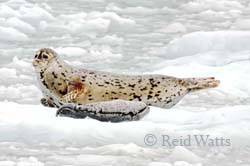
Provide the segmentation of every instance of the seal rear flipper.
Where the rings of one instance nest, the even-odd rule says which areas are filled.
[[[109,101],[97,103],[82,105],[71,104],[67,104],[61,107],[57,112],[56,116],[61,116],[75,118],[79,119],[80,118],[90,117],[90,118],[105,122],[113,122],[132,121],[136,121],[141,119],[149,112],[149,108],[145,103],[141,102],[130,101],[120,100],[112,100],[114,101]]]
[[[219,86],[220,82],[221,81],[217,80],[213,77],[209,77],[205,78],[189,78],[181,79],[182,82],[183,80],[183,85],[187,87],[188,90],[194,92],[192,91],[196,91],[202,89],[210,88],[214,88],[218,86]]]

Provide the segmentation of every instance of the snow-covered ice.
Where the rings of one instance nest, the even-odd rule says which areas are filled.
[[[154,0],[95,0],[91,1],[81,0],[71,1],[67,0],[39,1],[25,0],[4,0],[0,4],[0,166],[81,166],[104,165],[125,166],[129,165],[144,166],[192,166],[239,165],[246,166],[250,164],[250,83],[250,29],[249,22],[250,0],[180,0],[176,1]],[[186,96],[180,103],[170,110],[166,110],[152,107],[150,112],[142,121],[118,123],[104,123],[90,119],[81,120],[55,117],[56,109],[42,107],[39,103],[42,94],[39,89],[31,62],[36,50],[45,47],[49,47],[54,49],[69,63],[74,66],[113,72],[134,74],[149,73],[170,75],[180,77],[201,77],[214,76],[222,82],[218,88],[196,92]],[[221,138],[230,139],[230,146],[196,146],[194,135],[208,135],[212,139]],[[192,146],[166,146],[162,135],[167,135],[173,139],[184,139],[191,135]],[[150,134],[149,143],[155,143],[151,146],[147,145],[145,137]],[[151,142],[155,137],[157,142]]]

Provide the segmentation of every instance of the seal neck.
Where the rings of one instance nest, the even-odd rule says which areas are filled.
[[[62,69],[66,71],[64,72],[69,72],[73,71],[73,68],[67,63],[61,59],[57,57],[58,58],[55,58],[51,64],[50,69],[52,67],[54,69]]]

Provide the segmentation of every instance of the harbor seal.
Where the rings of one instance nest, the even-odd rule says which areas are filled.
[[[58,115],[72,115],[71,117],[76,117],[71,110],[77,110],[78,114],[84,110],[89,110],[91,106],[86,109],[85,105],[96,103],[91,107],[96,107],[100,103],[106,102],[111,105],[115,105],[111,103],[121,103],[126,102],[126,106],[131,101],[131,108],[123,107],[123,112],[128,110],[128,114],[132,107],[138,108],[139,112],[143,110],[141,105],[144,105],[144,110],[148,110],[148,106],[153,106],[167,109],[172,107],[186,95],[191,92],[207,88],[213,88],[218,86],[220,82],[213,77],[201,78],[178,78],[170,76],[160,75],[125,75],[106,72],[83,69],[77,69],[72,67],[63,61],[54,50],[48,48],[44,48],[37,51],[32,63],[35,69],[41,89],[45,97],[41,99],[41,103],[46,106],[60,108],[58,111]],[[104,117],[105,112],[100,111]],[[97,120],[105,119],[98,117]],[[72,105],[78,105],[77,108]],[[113,106],[113,113],[115,110]],[[95,115],[100,115],[96,113]]]
[[[56,116],[63,116],[70,117],[78,119],[82,119],[88,117],[101,121],[119,122],[124,121],[134,121],[139,120],[146,115],[149,111],[149,107],[144,104],[146,103],[133,101],[117,100],[113,100],[111,101],[101,102],[83,105],[70,104],[66,104],[57,111]]]

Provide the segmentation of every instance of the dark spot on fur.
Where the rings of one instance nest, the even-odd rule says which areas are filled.
[[[58,78],[56,74],[54,73],[56,72],[52,72],[52,74],[54,78]]]
[[[66,76],[64,73],[61,73],[65,78]]]
[[[153,88],[158,86],[158,81],[156,84],[155,81],[152,77],[150,80],[149,78],[150,83],[152,87]]]
[[[143,87],[145,88],[139,89],[142,91],[147,90],[147,87]]]
[[[135,88],[136,84],[129,84],[128,87]]]
[[[150,99],[154,96],[149,95],[148,94],[147,99]]]
[[[173,101],[171,99],[166,102],[167,104]]]
[[[138,101],[141,101],[141,96],[137,95],[134,93],[132,95],[134,99],[138,99]]]
[[[40,78],[43,79],[44,77],[44,72],[40,72]]]
[[[46,82],[45,81],[44,79],[42,82],[42,83],[48,90],[49,88]]]

